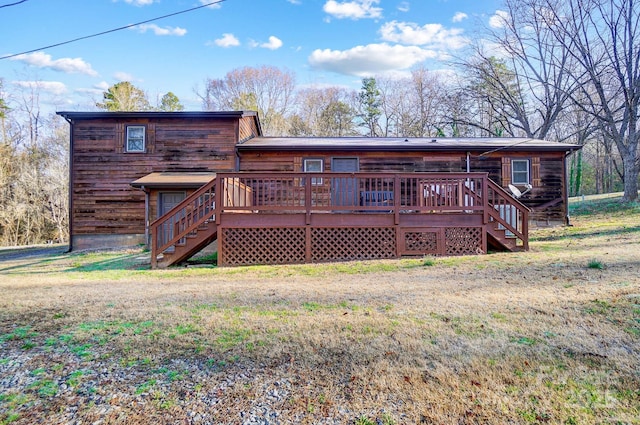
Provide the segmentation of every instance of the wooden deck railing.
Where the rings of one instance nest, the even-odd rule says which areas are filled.
[[[484,224],[496,230],[495,234],[515,238],[524,249],[528,249],[528,217],[529,209],[488,178],[486,173],[252,173],[218,173],[216,178],[192,194],[166,214],[153,222],[150,227],[152,236],[151,255],[152,267],[157,264],[158,256],[197,233],[199,228],[208,223],[220,225],[222,215],[244,213],[287,214],[306,214],[306,224],[311,224],[312,214],[393,214],[395,224],[400,226],[402,214],[473,214],[481,217]]]
[[[485,223],[489,223],[493,222],[498,224],[499,228],[504,229],[506,233],[512,235],[521,242],[524,249],[528,251],[528,225],[530,209],[526,206],[514,198],[500,186],[491,180],[487,178],[486,202],[488,207],[485,210]]]
[[[357,214],[364,213],[390,213],[395,215],[398,224],[400,214],[432,213],[483,214],[485,224],[494,223],[519,240],[528,249],[528,217],[529,209],[488,178],[487,173],[254,173],[218,173],[218,187],[225,187],[226,199],[220,199],[221,213],[242,212],[296,213],[306,213],[309,218],[311,214],[320,212]]]
[[[416,173],[396,174],[382,173],[218,173],[218,184],[223,185],[225,180],[235,181],[235,186],[229,189],[230,193],[227,199],[222,200],[222,207],[225,212],[244,211],[299,212],[303,211],[346,212],[368,212],[397,210],[403,212],[458,211],[483,211],[482,196],[486,174],[480,173],[452,174]],[[230,200],[242,200],[242,205]]]

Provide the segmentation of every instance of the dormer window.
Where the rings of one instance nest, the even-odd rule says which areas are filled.
[[[145,126],[127,126],[126,137],[126,152],[131,152],[136,153],[145,152]]]

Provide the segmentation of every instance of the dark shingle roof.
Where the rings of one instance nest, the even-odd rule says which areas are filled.
[[[191,111],[171,112],[149,111],[123,112],[124,111],[116,112],[99,111],[91,112],[60,111],[56,114],[70,120],[95,119],[103,119],[107,118],[120,119],[149,118],[240,118],[246,116],[252,116],[257,117],[257,112],[253,111]]]
[[[334,150],[375,151],[511,151],[560,151],[564,152],[578,150],[581,146],[572,144],[525,138],[383,138],[349,137],[324,138],[320,137],[256,137],[237,146],[239,151],[281,151]]]

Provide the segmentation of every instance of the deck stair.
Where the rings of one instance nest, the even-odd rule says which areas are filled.
[[[517,200],[501,187],[491,180],[487,178],[487,208],[485,210],[486,217],[488,242],[494,249],[512,251],[525,251],[529,249],[528,242],[528,218],[529,208]]]
[[[215,195],[216,179],[214,178],[150,225],[150,231],[152,236],[151,255],[151,268],[164,268],[184,261],[203,249],[217,238],[217,228],[215,220]]]

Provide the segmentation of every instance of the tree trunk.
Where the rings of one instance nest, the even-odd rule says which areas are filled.
[[[624,190],[623,201],[632,202],[638,200],[638,183],[639,169],[636,163],[636,155],[627,155],[624,159],[623,163],[624,167]]]

